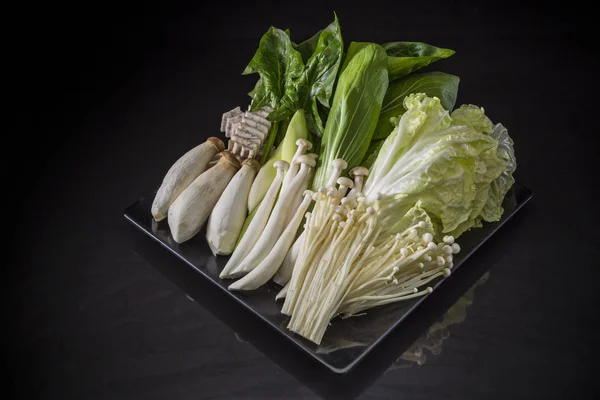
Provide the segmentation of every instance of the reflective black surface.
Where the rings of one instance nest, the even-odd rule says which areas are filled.
[[[582,3],[449,1],[348,1],[328,2],[171,2],[132,8],[125,3],[21,4],[21,12],[5,11],[8,25],[6,64],[14,70],[4,76],[9,87],[7,121],[16,120],[17,128],[4,127],[3,187],[5,240],[0,281],[3,297],[2,366],[10,398],[75,400],[256,399],[312,400],[317,398],[430,400],[595,399],[598,391],[595,372],[598,361],[600,226],[598,199],[598,70],[596,14]],[[415,40],[455,49],[456,55],[429,66],[461,77],[457,104],[471,103],[483,106],[492,120],[506,125],[515,142],[518,165],[515,177],[536,195],[348,374],[336,374],[307,355],[225,293],[123,218],[123,207],[156,190],[167,169],[185,151],[217,133],[222,111],[247,103],[255,78],[240,75],[269,25],[291,29],[292,37],[302,41],[327,24],[336,10],[346,42]],[[476,287],[466,318],[446,331],[435,324],[485,275],[488,280]]]
[[[285,329],[290,318],[280,313],[281,303],[273,300],[281,287],[271,281],[258,290],[246,293],[228,291],[227,287],[232,281],[219,279],[219,274],[227,263],[228,257],[217,257],[213,256],[205,239],[203,231],[187,242],[179,244],[172,239],[166,219],[157,223],[151,216],[150,210],[153,197],[143,197],[125,210],[125,217],[137,227],[197,271],[230,296],[232,301],[237,301],[308,354],[336,373],[348,373],[370,351],[424,301],[429,295],[371,310],[363,316],[345,319],[335,318],[319,346]],[[454,274],[466,260],[522,207],[531,199],[532,192],[521,184],[515,184],[507,194],[503,203],[504,213],[500,221],[486,224],[482,228],[472,230],[460,237],[461,252],[455,257]],[[441,278],[430,285],[436,290],[447,278]]]

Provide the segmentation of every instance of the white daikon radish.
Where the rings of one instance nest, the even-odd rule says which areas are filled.
[[[232,253],[236,242],[244,223],[247,212],[247,203],[248,195],[254,179],[260,167],[260,163],[254,159],[247,159],[242,162],[242,166],[229,183],[213,209],[208,220],[206,238],[213,254],[218,255],[227,255]]]
[[[168,213],[168,222],[173,238],[177,243],[181,243],[191,238],[201,230],[218,200],[230,181],[239,169],[240,164],[236,157],[229,152],[224,151],[217,164],[200,175],[181,193],[169,208]]]
[[[215,137],[210,137],[202,144],[190,150],[178,159],[171,167],[166,174],[160,187],[157,192],[151,208],[152,215],[156,221],[161,221],[166,217],[170,206],[183,191],[201,174],[207,169],[209,163],[216,155],[224,150],[224,143],[219,139]]]

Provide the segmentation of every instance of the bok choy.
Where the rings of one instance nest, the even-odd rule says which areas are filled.
[[[320,165],[317,169],[312,185],[313,191],[324,185],[331,173],[331,164],[333,160],[341,158],[346,161],[350,169],[359,165],[366,153],[378,120],[384,96],[388,87],[387,55],[382,47],[373,43],[363,43],[351,42],[337,85],[333,100],[332,107],[327,120],[321,143]]]

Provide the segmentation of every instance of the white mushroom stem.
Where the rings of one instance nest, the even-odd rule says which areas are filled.
[[[242,261],[252,249],[266,225],[278,195],[285,172],[289,168],[289,164],[283,160],[279,160],[273,164],[277,171],[276,176],[269,188],[255,215],[220,275],[221,279],[233,277],[232,272]]]
[[[342,171],[346,169],[348,165],[346,161],[342,159],[336,159],[332,161],[331,165],[333,168],[333,170],[330,176],[326,186],[329,188],[334,186],[337,180],[341,175]]]
[[[254,290],[263,285],[272,278],[283,261],[294,239],[295,235],[307,209],[312,201],[312,192],[307,190],[299,207],[295,212],[294,216],[277,241],[269,253],[255,268],[242,278],[230,285],[228,290]]]
[[[267,223],[263,231],[256,233],[260,236],[252,249],[240,263],[232,270],[232,274],[241,274],[250,272],[253,269],[266,257],[273,247],[279,236],[285,228],[284,222],[291,203],[303,184],[309,172],[310,168],[314,168],[316,164],[315,160],[305,155],[299,157],[298,160],[301,164],[300,170],[287,188],[281,192]]]
[[[301,138],[296,141],[297,148],[295,154],[292,159],[290,163],[290,167],[284,178],[282,186],[282,190],[286,188],[291,182],[298,172],[301,164],[297,162],[298,158],[303,155],[312,148],[312,144],[310,141]]]
[[[354,179],[354,186],[347,196],[350,198],[357,198],[363,188],[365,179],[369,174],[369,170],[364,167],[356,167],[349,171],[350,177]]]
[[[288,289],[289,289],[289,281],[280,291],[276,296],[275,300],[277,301],[278,300],[283,299],[286,297]]]
[[[195,179],[207,169],[209,164],[217,154],[224,150],[224,143],[219,139],[215,137],[210,137],[203,143],[188,151],[173,164],[165,175],[153,201],[151,212],[156,221],[162,221],[167,215],[168,209],[177,198]]]
[[[461,249],[449,235],[439,243],[434,243],[432,233],[427,231],[426,221],[418,221],[403,231],[394,235],[379,237],[384,226],[377,220],[381,197],[375,192],[368,204],[361,191],[350,192],[340,200],[349,188],[360,181],[349,182],[339,177],[337,190],[332,186],[320,189],[314,196],[316,203],[312,213],[308,213],[300,249],[293,267],[291,277],[277,297],[285,299],[281,312],[291,316],[287,328],[316,343],[320,343],[331,319],[336,315],[349,316],[373,307],[418,297],[431,292],[433,288],[425,286],[438,278],[450,276],[453,264],[453,255]]]
[[[294,214],[294,210],[296,210],[300,205],[302,201],[302,196],[296,195],[293,200],[288,209],[286,213],[286,217],[284,223],[287,226]],[[316,169],[311,167],[308,171],[307,177],[305,179],[297,193],[305,193],[303,192],[309,188],[313,176]],[[285,184],[285,177],[284,182]]]
[[[293,269],[302,246],[307,231],[303,231],[290,248],[283,261],[281,266],[273,277],[273,281],[278,284],[283,286],[287,284],[291,278]]]
[[[206,171],[196,178],[177,198],[169,208],[168,213],[168,222],[173,238],[177,243],[181,243],[191,238],[200,231],[213,209],[218,200],[228,184],[240,167],[238,160],[230,152],[223,152],[223,155],[215,166]]]

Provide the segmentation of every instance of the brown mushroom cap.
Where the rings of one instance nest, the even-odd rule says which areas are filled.
[[[218,163],[220,164],[223,163],[227,163],[234,167],[237,169],[241,168],[240,167],[240,163],[237,158],[233,154],[228,151],[221,151],[221,156]]]
[[[217,152],[221,152],[224,151],[225,147],[225,146],[222,140],[216,137],[209,137],[206,142],[210,143],[212,145],[216,148]]]
[[[257,159],[248,158],[243,161],[241,165],[243,166],[245,165],[252,168],[253,169],[257,172],[258,172],[261,166],[259,161],[255,160]]]

